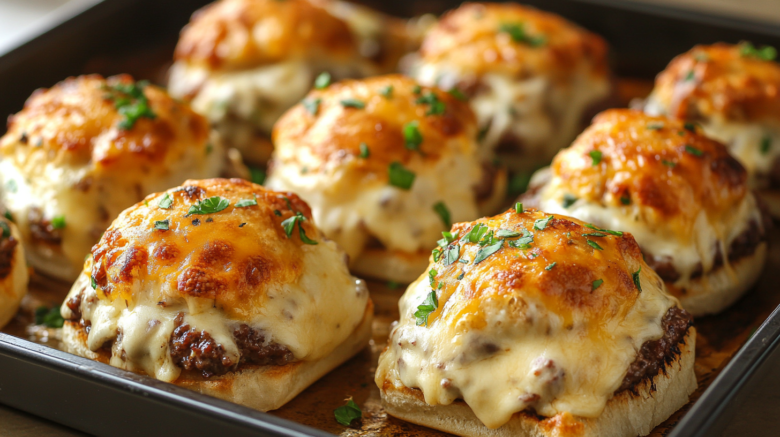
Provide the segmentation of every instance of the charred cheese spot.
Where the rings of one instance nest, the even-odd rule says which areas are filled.
[[[0,186],[4,187],[2,199],[18,222],[32,265],[43,272],[61,279],[71,280],[77,276],[86,254],[115,217],[124,209],[143,199],[148,192],[160,191],[189,177],[215,177],[222,171],[224,158],[221,143],[210,141],[210,130],[207,121],[184,104],[173,99],[161,88],[136,82],[129,76],[117,76],[106,79],[96,75],[69,78],[49,89],[36,91],[28,100],[23,110],[9,119],[8,132],[0,140]],[[130,116],[136,109],[144,114],[137,118]],[[128,112],[125,103],[138,106]],[[126,93],[129,88],[138,94],[134,97]]]

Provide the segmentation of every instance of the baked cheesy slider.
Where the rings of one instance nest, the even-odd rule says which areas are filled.
[[[591,108],[605,101],[610,94],[610,75],[607,63],[607,45],[603,39],[555,15],[513,3],[466,3],[457,9],[447,12],[433,29],[427,33],[416,60],[411,61],[408,73],[423,84],[434,85],[468,97],[477,117],[483,143],[491,149],[498,147],[503,161],[512,168],[525,167],[547,163],[559,149],[568,145],[587,123],[594,112]]]
[[[654,89],[644,106],[645,111],[652,115],[663,115],[698,124],[707,135],[725,144],[731,153],[747,170],[749,183],[767,203],[773,216],[780,217],[780,64],[775,62],[776,50],[771,47],[758,47],[746,42],[737,45],[723,44],[697,46],[672,60],[668,67],[657,76]]]
[[[279,408],[319,378],[361,350],[370,341],[373,307],[364,282],[349,275],[344,254],[335,243],[324,238],[313,222],[309,207],[294,194],[271,191],[239,179],[187,180],[181,187],[152,195],[122,213],[95,247],[60,310],[65,319],[62,339],[70,352],[264,411]]]
[[[0,216],[0,328],[7,324],[14,316],[27,290],[29,275],[25,260],[23,247],[21,243],[21,237],[15,225],[4,216]]]
[[[757,281],[767,258],[767,218],[748,187],[746,170],[731,156],[725,146],[705,136],[697,125],[663,117],[653,117],[634,110],[609,110],[597,116],[592,125],[567,149],[561,151],[548,169],[541,170],[532,178],[529,191],[522,201],[551,213],[570,215],[602,227],[631,232],[642,249],[647,262],[666,283],[668,290],[680,299],[683,307],[695,316],[719,312],[734,302]]]
[[[490,209],[503,199],[506,183],[505,173],[494,168],[477,143],[475,118],[468,105],[450,94],[435,88],[421,86],[411,79],[398,75],[390,75],[361,80],[347,80],[312,92],[277,123],[273,136],[276,149],[270,165],[268,187],[297,193],[310,204],[316,221],[326,235],[338,242],[350,256],[352,270],[359,275],[408,283],[414,280],[425,267],[431,248],[453,222],[473,219],[480,216],[480,208]]]
[[[58,279],[71,281],[77,277],[87,254],[116,216],[123,210],[141,200],[149,193],[175,186],[188,178],[217,177],[226,165],[225,153],[219,142],[211,141],[208,123],[186,105],[174,100],[162,89],[126,75],[105,79],[96,75],[68,78],[48,90],[38,90],[28,99],[23,110],[9,118],[7,132],[0,140],[0,203],[4,203],[20,230],[29,262],[37,270]]]
[[[416,36],[407,33],[406,22],[379,14],[367,8],[325,0],[220,0],[196,12],[191,21],[183,30],[174,55],[175,61],[170,71],[169,86],[172,95],[190,100],[194,109],[207,117],[229,146],[238,148],[248,161],[264,164],[273,151],[269,137],[274,123],[283,113],[302,99],[314,83],[321,87],[331,81],[349,77],[358,77],[394,71],[399,57],[417,48]]]
[[[687,402],[696,385],[694,370],[695,331],[691,324],[692,319],[664,289],[664,283],[643,260],[640,250],[631,234],[602,229],[575,219],[518,207],[493,217],[453,226],[445,246],[433,254],[428,270],[407,289],[399,304],[400,320],[391,332],[387,347],[380,357],[376,377],[384,408],[394,417],[462,436],[598,436],[633,437],[647,434]]]

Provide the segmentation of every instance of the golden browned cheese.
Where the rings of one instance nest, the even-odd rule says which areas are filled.
[[[206,298],[233,319],[248,321],[262,313],[268,292],[298,281],[302,273],[303,245],[297,224],[289,238],[280,223],[300,212],[305,219],[299,223],[306,237],[319,242],[323,238],[312,224],[310,208],[294,194],[274,192],[239,179],[213,179],[200,181],[186,181],[180,190],[167,193],[172,202],[168,210],[159,206],[164,194],[154,195],[123,213],[93,249],[93,262],[88,273],[96,282],[99,296],[112,300],[121,299],[132,302],[137,284],[152,279],[160,285],[147,300],[164,302],[170,299]],[[216,196],[230,203],[226,209],[212,214],[190,214],[189,210],[194,204]],[[239,201],[257,201],[256,205],[237,207]],[[166,222],[167,230],[158,229],[161,222]]]
[[[230,71],[269,64],[292,58],[302,58],[315,55],[346,59],[357,54],[356,44],[347,24],[329,13],[323,7],[326,2],[314,0],[220,0],[196,12],[189,25],[184,28],[175,52],[175,60],[182,60],[214,70]]]
[[[523,77],[543,75],[559,80],[566,80],[575,72],[578,65],[586,61],[592,64],[595,74],[607,75],[607,46],[603,39],[596,35],[584,30],[556,15],[512,3],[467,3],[462,6],[445,14],[439,23],[427,34],[421,49],[421,57],[427,63],[440,62],[456,66],[475,73],[498,72]],[[513,35],[522,35],[536,42],[518,41]]]
[[[704,136],[699,127],[663,117],[653,117],[634,110],[616,109],[603,112],[595,118],[593,123],[571,146],[558,154],[552,164],[552,173],[560,182],[561,189],[579,199],[584,199],[605,206],[637,205],[643,207],[648,217],[644,219],[658,227],[668,229],[681,238],[687,238],[699,213],[704,210],[712,222],[730,215],[747,194],[746,171],[728,152],[725,146]]]
[[[708,46],[700,45],[677,57],[657,76],[653,98],[659,103],[665,106],[665,112],[670,116],[683,119],[699,120],[717,116],[729,121],[742,122],[780,122],[780,63],[764,60],[743,53],[745,46],[720,43]]]
[[[454,153],[463,153],[471,143],[455,142],[450,140],[461,138],[472,139],[476,134],[475,118],[468,104],[437,88],[421,86],[411,79],[400,75],[392,75],[359,80],[345,80],[322,90],[313,90],[302,103],[291,109],[275,126],[273,138],[275,144],[295,145],[297,158],[310,158],[301,164],[308,165],[308,171],[319,171],[331,166],[349,162],[350,166],[371,178],[387,179],[388,164],[395,162],[422,168]],[[405,146],[404,127],[411,122],[415,122],[423,139],[417,151]],[[419,101],[432,95],[445,106],[443,114],[429,114],[432,105]],[[365,143],[370,152],[369,159],[347,159],[360,157],[360,143]],[[343,102],[354,99],[364,104],[364,108],[346,107]],[[450,150],[449,145],[457,147]]]

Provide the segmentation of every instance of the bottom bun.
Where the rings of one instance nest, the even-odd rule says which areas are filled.
[[[617,393],[607,404],[601,415],[596,418],[577,417],[565,412],[549,418],[545,418],[524,411],[513,415],[509,422],[496,429],[489,429],[477,418],[469,406],[463,401],[457,401],[449,405],[429,405],[425,402],[421,390],[405,387],[399,380],[391,381],[386,376],[380,387],[383,406],[390,415],[409,422],[462,436],[517,437],[631,437],[647,435],[676,411],[687,403],[690,395],[698,387],[694,371],[695,341],[695,329],[691,327],[679,347],[680,353],[651,380],[646,380],[632,389]]]
[[[182,375],[172,383],[188,389],[263,411],[278,409],[319,379],[361,351],[368,343],[372,335],[373,303],[369,300],[362,320],[349,337],[327,356],[313,361],[298,361],[280,366],[253,366],[206,379],[202,378]],[[102,350],[96,353],[86,347],[86,334],[78,322],[66,322],[63,328],[63,340],[69,352],[105,363],[109,360],[109,352]]]
[[[387,281],[392,281],[407,284],[414,282],[428,267],[431,251],[423,251],[415,253],[408,253],[383,249],[367,249],[358,256],[350,267],[351,272],[357,276],[361,277]]]

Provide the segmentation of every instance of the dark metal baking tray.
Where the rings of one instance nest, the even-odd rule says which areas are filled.
[[[333,420],[330,404],[314,410],[315,403],[299,398],[293,401],[298,411],[266,414],[82,358],[8,334],[0,333],[0,402],[92,434],[112,436],[137,435],[277,435],[292,436],[329,434],[283,418],[304,422],[300,413],[308,408],[315,424]],[[107,75],[127,72],[135,76],[160,81],[181,27],[188,21],[190,14],[208,0],[106,0],[0,57],[0,115],[17,112],[34,89],[49,86],[68,76],[91,72]],[[759,286],[724,315],[697,320],[697,326],[710,344],[698,345],[701,350],[725,355],[696,364],[701,367],[711,364],[713,368],[700,371],[700,382],[706,389],[693,406],[676,414],[653,434],[678,437],[721,435],[738,409],[771,368],[779,365],[780,313],[771,311],[780,301],[776,285],[780,280],[780,249],[773,250],[770,257],[773,268],[769,268]],[[524,2],[564,16],[604,36],[611,43],[613,68],[619,78],[651,79],[674,56],[699,43],[751,41],[780,47],[780,26],[619,0],[531,0]],[[344,393],[355,393],[357,400],[372,382],[359,363],[373,360],[381,344],[372,344],[372,348],[324,378],[308,391],[331,394],[337,403]],[[448,0],[421,1],[403,0],[392,2],[368,0],[362,2],[395,15],[412,16],[427,12],[438,13],[458,5]],[[379,309],[378,319],[390,320],[396,317],[392,307],[400,292],[376,284],[370,289]],[[392,425],[374,431],[401,436],[420,434],[420,428],[384,417]],[[362,430],[347,428],[345,434],[372,434],[368,417]],[[378,417],[376,403],[366,407],[367,416]],[[319,428],[338,433],[346,430],[333,425]],[[344,381],[335,375],[357,374],[352,380]]]

